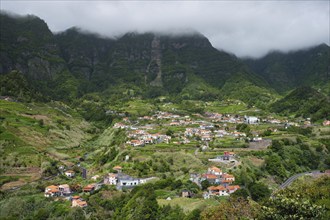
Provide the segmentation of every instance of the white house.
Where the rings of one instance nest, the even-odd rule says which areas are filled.
[[[118,185],[121,187],[131,187],[139,185],[139,179],[131,177],[131,176],[126,175],[122,174],[123,175],[118,176]]]
[[[104,183],[106,184],[113,185],[117,185],[117,174],[111,173],[110,172],[106,178],[105,177]]]
[[[253,116],[245,116],[244,119],[245,123],[250,124],[256,124],[260,121],[259,120],[257,117]]]

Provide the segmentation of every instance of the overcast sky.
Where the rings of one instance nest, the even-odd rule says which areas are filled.
[[[79,1],[75,0],[69,1],[36,1],[0,0],[1,9],[23,15],[28,14],[34,14],[46,21],[50,29],[54,32],[62,31],[73,26],[77,26],[87,30],[109,36],[117,36],[126,32],[133,31],[143,32],[150,31],[166,31],[177,32],[193,29],[208,37],[214,47],[225,50],[240,56],[250,56],[259,57],[271,50],[288,51],[312,46],[322,43],[330,44],[330,5],[328,0],[318,1],[227,1],[147,1],[140,2],[134,1]]]

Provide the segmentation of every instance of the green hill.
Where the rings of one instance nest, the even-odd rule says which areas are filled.
[[[264,57],[259,59],[247,59],[243,61],[256,73],[261,76],[275,89],[280,92],[284,92],[302,86],[312,86],[316,88],[321,88],[324,93],[328,95],[330,94],[330,77],[329,73],[330,65],[330,47],[325,44],[321,44],[321,45],[303,50],[294,51],[289,53],[275,52],[270,53]]]
[[[321,93],[310,87],[301,87],[294,90],[282,99],[276,102],[271,105],[271,110],[278,113],[290,114],[294,114],[296,116],[310,117],[314,121],[321,119],[329,119],[330,115],[329,116],[330,102],[329,97],[328,97]]]

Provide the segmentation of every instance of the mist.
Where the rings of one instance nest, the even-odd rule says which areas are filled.
[[[197,31],[207,37],[215,48],[232,53],[239,57],[260,57],[273,50],[285,52],[308,47],[323,43],[330,44],[330,33],[329,23],[330,5],[329,1],[202,1],[157,1],[153,2],[145,1],[141,2],[133,1],[39,1],[13,1],[1,0],[1,9],[10,12],[22,15],[31,14],[38,16],[45,21],[53,32],[59,32],[75,26],[79,27],[83,30],[114,38],[128,32],[154,32],[170,34],[184,34]]]

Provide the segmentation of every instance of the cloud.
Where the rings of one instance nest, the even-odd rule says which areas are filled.
[[[73,26],[77,26],[87,30],[107,36],[117,36],[130,31],[145,32],[149,31],[166,32],[180,32],[193,29],[207,36],[215,48],[226,50],[239,56],[248,56],[259,57],[271,50],[288,51],[307,47],[322,43],[330,44],[330,33],[329,23],[330,5],[329,1],[144,1],[140,2],[136,1],[15,1],[1,0],[1,9],[24,15],[29,14],[34,14],[45,20],[53,32],[62,31]]]

